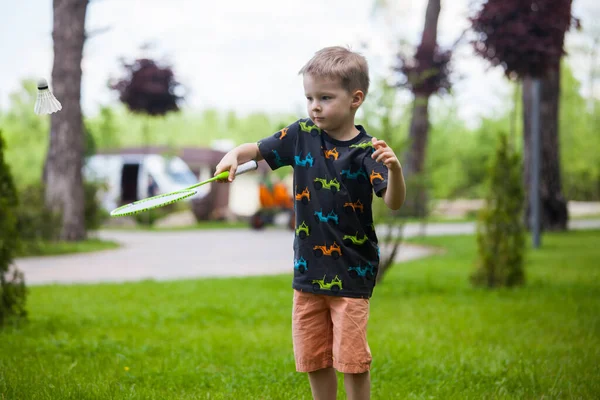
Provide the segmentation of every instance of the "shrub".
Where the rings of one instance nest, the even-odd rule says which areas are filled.
[[[15,211],[18,204],[17,192],[9,168],[4,159],[4,140],[0,131],[0,326],[10,319],[16,317],[26,317],[25,305],[27,292],[25,285],[23,274],[12,265],[13,260],[19,248],[19,238]]]
[[[481,211],[478,218],[477,229],[478,258],[476,271],[471,277],[472,283],[477,286],[497,287],[504,286],[513,286],[523,284],[525,280],[523,261],[525,242],[525,229],[523,224],[524,202],[524,191],[522,186],[521,161],[520,156],[509,147],[506,134],[501,134],[499,140],[495,156],[489,169],[488,186],[488,194],[486,200],[486,205]]]
[[[84,181],[84,188],[85,202],[84,209],[85,223],[86,231],[95,230],[99,229],[109,216],[109,212],[104,209],[98,196],[98,193],[103,189],[104,185],[103,183]]]
[[[179,210],[183,209],[181,204],[174,203],[169,205],[156,208],[152,209],[133,215],[134,219],[138,225],[146,227],[152,227],[159,220]]]
[[[44,186],[39,184],[25,186],[19,193],[20,203],[15,211],[19,235],[22,240],[22,254],[33,255],[38,253],[42,244],[59,240],[62,223],[61,214],[52,211],[46,206]],[[97,195],[101,184],[85,181],[84,186],[84,213],[86,230],[98,230],[109,215],[102,207]]]
[[[61,215],[58,213],[54,213],[46,206],[44,196],[44,186],[40,184],[32,184],[21,189],[19,194],[20,200],[18,208],[16,209],[17,225],[20,235],[26,246],[32,246],[41,241],[51,241],[58,240],[61,228]]]

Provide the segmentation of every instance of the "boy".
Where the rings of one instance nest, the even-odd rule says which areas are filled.
[[[370,371],[371,355],[366,336],[369,305],[377,273],[379,254],[371,208],[374,191],[390,209],[399,210],[405,199],[405,185],[401,166],[394,152],[385,142],[369,136],[362,126],[354,124],[355,114],[365,99],[369,85],[368,65],[363,56],[341,47],[329,47],[321,50],[301,69],[309,118],[301,119],[257,143],[246,143],[228,152],[217,165],[215,175],[226,170],[230,171],[229,181],[233,180],[237,165],[252,159],[264,159],[273,170],[290,164],[294,171],[294,193],[296,216],[296,233],[294,244],[293,310],[292,315],[293,345],[297,371],[307,373],[314,399],[335,399],[337,390],[336,370],[344,374],[344,384],[348,399],[368,399],[370,395]]]

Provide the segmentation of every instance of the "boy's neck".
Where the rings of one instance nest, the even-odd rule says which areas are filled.
[[[348,141],[354,138],[360,134],[360,131],[355,127],[354,120],[352,119],[338,128],[334,130],[327,130],[327,134],[333,139],[341,141]]]

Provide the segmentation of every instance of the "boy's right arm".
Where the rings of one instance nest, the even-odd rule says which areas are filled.
[[[214,175],[215,176],[224,171],[229,171],[229,176],[228,180],[231,182],[235,177],[235,172],[238,166],[239,165],[251,160],[259,161],[263,159],[263,158],[259,151],[257,143],[247,143],[240,145],[228,152],[221,160],[217,166]]]
[[[233,181],[237,167],[241,164],[251,160],[259,161],[264,159],[272,170],[285,166],[292,165],[295,155],[296,144],[299,136],[300,127],[299,120],[262,139],[255,143],[246,143],[239,146],[228,152],[221,160],[216,168],[215,175],[225,171],[229,171],[229,182]]]

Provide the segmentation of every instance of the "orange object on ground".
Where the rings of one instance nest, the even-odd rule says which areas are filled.
[[[259,186],[259,197],[261,208],[270,208],[274,207],[275,203],[275,200],[273,194],[269,189],[266,184],[262,183]]]
[[[286,186],[282,182],[278,182],[273,185],[273,195],[276,207],[279,207],[287,209],[293,208],[293,204],[291,195],[289,194]]]
[[[261,183],[259,186],[259,196],[261,208],[276,208],[293,209],[293,204],[292,199],[288,192],[287,187],[282,182],[278,182],[273,184],[271,190],[266,183]]]

